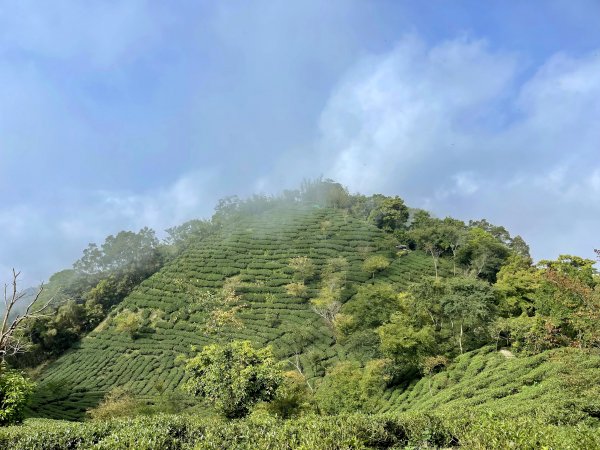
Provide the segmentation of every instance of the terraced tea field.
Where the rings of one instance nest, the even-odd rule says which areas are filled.
[[[432,262],[426,255],[416,252],[397,257],[393,244],[382,230],[337,210],[296,208],[270,212],[241,220],[235,227],[193,246],[180,257],[144,282],[98,327],[69,352],[46,368],[39,380],[39,390],[30,411],[31,416],[71,419],[80,418],[86,409],[96,404],[105,393],[118,386],[128,389],[139,397],[151,401],[161,392],[173,392],[186,380],[182,362],[192,346],[201,347],[211,342],[247,338],[259,346],[271,344],[279,357],[284,358],[298,353],[309,378],[322,375],[324,368],[345,357],[347,350],[335,341],[332,331],[310,307],[309,299],[317,294],[319,286],[318,276],[307,282],[308,298],[300,298],[289,294],[285,287],[295,279],[289,264],[291,258],[305,256],[311,259],[319,273],[329,259],[342,256],[348,260],[346,301],[354,295],[358,283],[370,282],[370,275],[361,269],[364,258],[374,254],[384,254],[392,260],[390,267],[376,276],[374,282],[389,281],[401,288],[424,274],[432,274]],[[118,331],[115,319],[125,311],[136,313],[144,321],[136,339],[122,331]],[[227,298],[229,309],[217,313],[207,307],[207,299]],[[217,323],[216,331],[209,325]],[[299,344],[299,333],[304,341]]]
[[[596,422],[600,408],[597,386],[600,382],[600,355],[596,352],[583,352],[579,349],[571,348],[556,349],[532,356],[507,357],[493,347],[486,347],[460,356],[445,371],[429,377],[425,377],[415,382],[405,390],[388,391],[389,396],[382,412],[401,414],[405,412],[418,413],[431,412],[480,416],[511,418],[534,417],[547,423],[558,425],[589,421]]]

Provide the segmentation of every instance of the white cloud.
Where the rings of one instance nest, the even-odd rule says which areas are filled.
[[[412,36],[404,39],[389,53],[366,58],[352,69],[333,92],[321,116],[320,127],[322,136],[319,144],[327,174],[349,186],[353,190],[401,194],[415,206],[429,207],[441,215],[449,214],[466,218],[485,216],[508,226],[531,241],[535,257],[554,257],[558,251],[590,255],[600,224],[600,203],[597,196],[600,183],[600,128],[597,124],[600,112],[600,53],[575,58],[562,54],[554,56],[523,81],[524,71],[517,56],[489,49],[485,42],[461,38],[430,47]],[[582,229],[584,220],[591,228]]]
[[[429,49],[413,36],[404,40],[389,54],[366,60],[350,73],[331,97],[322,115],[320,125],[323,135],[322,147],[332,159],[330,174],[359,190],[372,190],[383,189],[395,180],[414,179],[414,171],[419,169],[421,178],[429,187],[440,175],[449,179],[465,167],[459,164],[456,171],[447,171],[446,166],[455,160],[474,155],[481,146],[477,145],[478,139],[486,130],[489,113],[486,109],[491,102],[498,101],[509,86],[515,73],[516,61],[513,56],[505,54],[490,54],[482,41],[457,40]]]
[[[50,205],[35,208],[31,206],[6,209],[0,209],[0,227],[4,234],[0,244],[0,257],[10,255],[16,259],[12,261],[0,261],[0,280],[8,276],[10,266],[23,270],[22,281],[28,285],[34,285],[49,277],[52,273],[63,268],[80,257],[83,249],[91,242],[101,243],[108,234],[115,234],[122,230],[136,231],[145,226],[153,228],[159,236],[164,236],[164,229],[194,218],[209,218],[212,212],[215,199],[224,194],[217,187],[218,173],[206,170],[188,173],[166,188],[146,192],[141,194],[101,191],[75,198],[64,199],[65,208],[59,210]]]
[[[15,49],[37,56],[70,62],[77,60],[78,64],[85,63],[95,68],[103,69],[111,67],[118,63],[131,61],[134,57],[143,56],[143,51],[151,41],[162,38],[162,33],[158,19],[165,20],[165,14],[152,14],[149,3],[145,0],[73,2],[65,0],[57,0],[46,4],[25,0],[0,5],[0,42],[5,44],[0,47],[0,51],[10,52]]]
[[[181,177],[170,186],[160,189],[146,192],[141,194],[105,191],[99,191],[92,194],[91,198],[87,199],[87,205],[74,216],[61,221],[61,228],[67,233],[77,232],[81,235],[87,232],[87,236],[93,236],[97,239],[103,238],[106,231],[117,232],[124,228],[137,230],[145,226],[153,228],[160,234],[167,228],[193,218],[202,218],[210,216],[214,205],[214,198],[223,194],[215,188],[218,177],[215,171],[206,170],[189,173]]]

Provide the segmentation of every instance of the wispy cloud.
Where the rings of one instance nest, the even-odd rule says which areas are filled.
[[[585,53],[600,45],[600,33],[593,19],[598,7],[592,0],[579,2],[556,0],[543,10],[527,5],[507,7],[457,1],[450,21],[446,10],[411,6],[411,2],[370,2],[347,0],[288,2],[154,2],[143,0],[0,2],[0,227],[0,281],[12,264],[35,282],[72,263],[89,241],[101,241],[107,234],[148,225],[159,231],[189,218],[208,215],[219,197],[232,194],[269,193],[296,186],[303,178],[322,175],[337,178],[355,191],[400,194],[414,205],[465,218],[485,216],[525,235],[538,256],[553,256],[560,251],[587,252],[598,226],[599,130],[593,119],[599,116],[599,53]]]
[[[64,198],[63,203],[68,207],[46,208],[37,208],[26,206],[0,210],[0,227],[3,231],[3,238],[0,242],[0,255],[13,255],[14,260],[0,263],[0,280],[8,278],[11,266],[23,271],[22,281],[30,285],[39,283],[55,271],[65,268],[81,256],[83,249],[91,242],[101,243],[108,234],[115,234],[122,230],[136,231],[145,226],[153,228],[159,236],[164,236],[164,229],[194,218],[209,218],[213,210],[215,199],[225,194],[216,186],[219,174],[213,170],[189,172],[168,187],[140,193],[102,191],[80,194],[76,197]]]
[[[356,190],[373,192],[380,191],[403,194],[411,203],[432,208],[440,214],[451,214],[464,217],[485,216],[503,223],[530,239],[536,257],[553,257],[559,252],[576,252],[591,256],[596,230],[600,228],[600,204],[597,193],[600,165],[600,128],[596,125],[600,112],[600,54],[596,52],[575,58],[564,54],[556,54],[524,80],[524,64],[513,54],[491,50],[485,41],[461,38],[428,46],[414,36],[405,37],[391,52],[366,58],[347,74],[329,100],[320,120],[322,136],[320,144],[329,166],[327,173]],[[594,227],[582,233],[579,220],[592,215]]]
[[[163,24],[168,23],[169,18],[168,14],[154,14],[150,2],[143,0],[113,1],[108,2],[92,0],[81,3],[64,0],[52,1],[52,8],[46,8],[34,1],[24,0],[9,5],[0,5],[0,44],[0,51],[5,50],[13,56],[46,58],[65,63],[75,63],[79,69],[86,67],[96,69],[104,69],[113,67],[117,64],[130,64],[137,58],[144,56],[144,49],[162,37]]]

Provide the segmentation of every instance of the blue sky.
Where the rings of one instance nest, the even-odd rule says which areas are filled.
[[[572,253],[590,257],[599,243],[600,215],[600,69],[600,2],[594,0],[496,1],[222,1],[10,1],[0,0],[0,228],[0,280],[9,279],[11,266],[22,270],[25,283],[35,284],[75,261],[88,242],[101,242],[106,235],[147,225],[159,231],[192,218],[209,216],[218,198],[231,194],[272,193],[295,186],[305,177],[333,177],[354,192],[399,194],[411,205],[464,219],[485,217],[526,238],[536,259]]]

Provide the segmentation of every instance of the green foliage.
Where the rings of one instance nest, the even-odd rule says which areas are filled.
[[[339,362],[357,362],[363,373],[371,361],[387,356],[392,360],[384,375],[396,386],[375,389],[363,407],[373,411],[395,408],[405,386],[417,380],[429,358],[437,356],[452,360],[459,352],[460,320],[446,307],[451,290],[445,277],[453,275],[452,249],[448,246],[438,259],[439,281],[404,292],[415,282],[430,282],[423,275],[431,273],[431,262],[420,248],[392,261],[373,284],[361,266],[366,255],[391,255],[396,244],[391,236],[340,208],[331,209],[309,205],[279,210],[275,200],[257,199],[254,205],[232,202],[231,218],[222,221],[218,232],[188,246],[187,250],[158,272],[137,286],[98,328],[80,342],[80,346],[41,372],[39,390],[31,413],[52,417],[80,418],[79,411],[92,406],[116,386],[123,386],[146,404],[156,404],[178,390],[187,378],[180,360],[188,357],[191,344],[201,348],[210,344],[250,339],[256,349],[271,345],[278,359],[294,362],[295,372],[307,384],[296,383],[297,388],[319,390]],[[487,331],[496,311],[491,307],[490,316],[473,323],[466,321],[463,331],[465,351],[493,341]],[[281,407],[275,414],[281,417],[311,411],[309,400],[299,400],[289,385],[288,394],[275,398]],[[113,321],[127,311],[139,314],[144,323],[135,341],[116,329]],[[305,279],[290,267],[290,259],[304,257],[312,263],[315,272]],[[318,319],[314,307],[324,306],[332,321]],[[390,326],[386,348],[376,328]],[[412,350],[410,340],[424,341],[421,354]],[[446,220],[437,222],[429,218],[429,224],[462,227]],[[295,283],[303,285],[301,296],[289,288]],[[154,387],[157,383],[164,387],[160,394]],[[401,341],[397,346],[392,337]]]
[[[145,271],[154,272],[160,265],[159,242],[152,229],[144,227],[137,233],[129,231],[121,231],[115,236],[109,235],[100,248],[95,244],[90,244],[81,259],[74,263],[74,268],[77,272],[85,274],[94,274],[124,270],[136,271],[143,267]]]
[[[433,325],[436,330],[440,330],[443,326],[445,317],[443,308],[442,299],[446,292],[446,284],[444,279],[439,279],[432,277],[422,277],[420,281],[410,284],[408,291],[409,295],[404,298],[405,313],[410,316],[413,322],[418,325],[428,324]]]
[[[14,370],[10,370],[3,366],[0,366],[0,426],[3,426],[20,422],[23,418],[26,405],[34,390],[35,384],[23,376],[23,374]]]
[[[285,419],[295,417],[315,411],[312,387],[304,375],[300,373],[296,370],[283,373],[283,380],[277,391],[273,400],[269,403],[267,408],[269,412],[277,417]]]
[[[430,349],[425,344],[418,355],[410,350],[413,346],[419,347],[419,339],[426,336],[434,339],[438,354],[453,356],[458,352],[479,347],[490,341],[488,326],[496,317],[495,295],[488,282],[471,277],[458,276],[439,280],[432,277],[423,277],[420,282],[410,285],[408,293],[401,296],[400,310],[393,318],[388,328],[383,327],[379,330],[383,340],[394,340],[385,336],[395,330],[398,338],[405,339],[405,349],[401,353],[407,353],[399,359],[409,362],[412,367],[419,364],[419,359],[428,354]]]
[[[111,309],[122,301],[141,282],[162,267],[164,260],[163,250],[158,241],[153,230],[144,227],[138,233],[123,231],[114,236],[108,236],[101,248],[94,244],[90,244],[80,259],[74,263],[74,270],[61,271],[53,275],[40,301],[44,302],[51,298],[56,306],[55,314],[42,316],[26,321],[23,334],[30,342],[30,347],[27,353],[12,358],[11,363],[19,367],[31,367],[62,354],[103,321]]]
[[[135,398],[131,392],[123,388],[115,388],[107,394],[105,396],[98,406],[89,410],[88,413],[91,419],[98,420],[107,420],[113,418],[119,417],[134,416],[140,414],[143,407],[141,402]]]
[[[389,259],[382,255],[375,255],[370,257],[365,260],[362,267],[364,271],[370,273],[373,279],[375,277],[375,273],[382,271],[389,267],[390,263]]]
[[[442,355],[437,355],[424,358],[421,363],[421,369],[424,375],[430,375],[438,372],[442,370],[447,367],[450,362],[446,356]]]
[[[374,411],[378,405],[376,399],[382,394],[388,380],[387,369],[387,360],[372,360],[363,369],[358,362],[344,362],[340,363],[330,370],[315,393],[315,398],[321,411],[326,414],[339,414],[344,412],[367,411]]]
[[[337,257],[328,259],[326,264],[322,272],[322,279],[329,279],[340,280],[345,283],[347,279],[347,272],[349,268],[349,264],[348,259],[342,256]]]
[[[509,263],[500,270],[495,288],[500,295],[500,306],[503,310],[505,318],[496,321],[493,328],[499,342],[502,341],[516,349],[534,353],[561,346],[596,347],[600,346],[600,329],[598,325],[600,318],[600,292],[596,285],[595,272],[593,267],[594,261],[568,255],[562,255],[555,261],[540,261],[537,268],[532,266],[526,258],[516,256],[509,259]],[[515,317],[521,311],[521,316]]]
[[[178,226],[172,227],[165,230],[168,235],[165,242],[169,247],[170,258],[176,256],[193,244],[198,243],[216,233],[218,227],[212,221],[194,219],[186,222]]]
[[[127,333],[132,339],[136,339],[141,328],[143,324],[143,319],[139,313],[135,313],[131,311],[125,311],[118,316],[114,319],[115,327],[116,331],[122,333]]]
[[[600,377],[600,355],[596,352],[591,352],[570,348],[555,349],[532,356],[512,356],[496,351],[492,345],[460,356],[443,371],[415,382],[405,391],[396,397],[389,411],[398,413],[403,411],[420,412],[434,411],[457,418],[465,413],[474,418],[515,419],[533,417],[544,423],[558,426],[584,424],[599,427],[597,416],[600,409],[597,390]]]
[[[368,278],[361,268],[363,258],[360,248],[368,246],[376,250],[387,245],[384,232],[339,210],[302,207],[270,211],[241,218],[235,225],[207,238],[199,245],[192,245],[175,260],[136,287],[100,325],[79,342],[75,351],[68,353],[41,371],[39,392],[32,403],[32,414],[48,417],[81,418],[84,411],[93,406],[108,392],[119,386],[126,386],[135,396],[152,403],[157,398],[154,386],[157,381],[164,382],[166,394],[176,392],[185,380],[183,365],[174,363],[179,354],[189,355],[190,346],[202,347],[214,342],[250,339],[257,348],[271,344],[278,358],[288,359],[298,350],[303,371],[312,383],[325,374],[325,370],[342,359],[360,357],[365,364],[370,357],[377,357],[378,340],[372,331],[368,338],[351,338],[348,357],[343,344],[336,344],[337,329],[317,316],[310,301],[318,297],[324,285],[337,288],[333,292],[340,303],[345,303]],[[395,260],[380,278],[402,288],[428,270],[424,254],[414,251],[401,261]],[[305,298],[289,295],[285,286],[298,281],[289,267],[289,260],[304,255],[313,262],[317,276],[307,281]],[[114,328],[114,321],[125,311],[139,313],[144,323],[135,340]],[[331,222],[331,235],[326,241],[320,237],[320,225],[325,219]],[[306,336],[301,346],[296,341],[300,335]]]
[[[489,283],[469,277],[457,277],[446,280],[446,291],[442,299],[442,309],[444,314],[451,322],[452,331],[457,341],[461,353],[463,353],[463,346],[464,334],[468,332],[473,333],[479,333],[485,336],[486,332],[485,326],[494,318],[495,308],[495,298]]]
[[[532,354],[540,353],[540,352],[562,346],[568,345],[569,341],[560,333],[560,328],[558,323],[550,318],[538,315],[534,316],[523,315],[516,317],[502,318],[495,321],[491,327],[492,332],[496,337],[498,344],[504,344],[511,347],[516,351],[521,351]]]
[[[275,360],[270,347],[255,350],[249,341],[235,341],[221,346],[216,344],[204,347],[201,352],[187,362],[186,369],[190,376],[185,385],[186,390],[195,395],[199,395],[208,399],[224,416],[229,418],[242,417],[247,415],[253,405],[259,401],[268,401],[274,399],[276,390],[282,381],[282,375],[280,366]]]
[[[295,277],[304,283],[315,275],[316,268],[314,264],[311,259],[305,256],[299,256],[290,259],[289,264],[290,267],[293,271]]]
[[[340,208],[344,208],[349,206],[351,199],[346,188],[332,180],[319,178],[315,180],[304,180],[300,189],[300,197],[303,201],[311,204],[325,207]]]
[[[304,298],[306,297],[308,293],[308,289],[304,283],[298,282],[293,282],[286,285],[285,284],[286,293],[289,295],[300,298]]]
[[[404,202],[400,197],[385,197],[381,195],[373,196],[376,206],[370,211],[369,218],[377,227],[386,231],[391,232],[397,229],[403,228],[409,217],[409,211]]]
[[[392,316],[390,322],[378,328],[378,332],[381,343],[381,350],[388,358],[393,359],[396,364],[403,370],[410,370],[418,367],[424,357],[428,355],[433,351],[435,343],[434,329],[430,326],[424,326],[418,329],[411,324],[409,318],[401,313],[397,313]]]
[[[475,226],[469,230],[465,243],[458,252],[457,259],[463,266],[468,267],[471,273],[490,282],[496,282],[496,275],[511,253],[510,249],[501,239],[482,228]]]
[[[367,415],[355,414],[325,417],[304,417],[292,420],[279,420],[272,418],[258,417],[226,422],[220,420],[187,416],[167,415],[82,423],[42,420],[29,420],[24,426],[0,428],[0,447],[15,450],[49,450],[73,448],[82,449],[130,449],[145,450],[166,449],[175,450],[192,449],[201,450],[223,448],[246,450],[265,448],[276,450],[299,449],[329,450],[333,449],[454,448],[458,446],[473,449],[517,449],[532,450],[542,448],[571,450],[600,448],[600,441],[597,428],[585,425],[561,426],[550,425],[534,417],[526,417],[519,419],[506,419],[481,416],[457,420],[450,415],[432,414],[389,414]]]
[[[497,281],[494,286],[494,290],[499,294],[499,306],[500,314],[504,316],[518,316],[524,313],[531,316],[535,311],[536,293],[539,289],[541,280],[539,271],[530,265],[530,260],[518,255],[512,255],[504,266],[500,270],[497,275]]]
[[[426,212],[412,210],[410,221],[401,198],[352,196],[336,182],[318,180],[278,197],[228,198],[219,203],[211,222],[193,221],[170,230],[169,250],[153,241],[150,232],[142,233],[150,251],[146,260],[131,255],[127,247],[141,237],[125,233],[87,250],[77,268],[53,278],[62,284],[62,303],[54,316],[34,323],[27,331],[40,349],[57,349],[56,355],[87,333],[74,349],[39,371],[39,384],[30,415],[79,419],[83,410],[93,408],[98,417],[150,414],[192,407],[206,416],[213,410],[203,405],[192,405],[176,394],[184,384],[194,393],[209,400],[223,416],[248,418],[232,421],[176,416],[95,421],[70,427],[31,421],[32,432],[27,435],[13,429],[0,431],[0,447],[43,447],[150,448],[423,448],[436,446],[478,448],[538,448],[541,444],[566,449],[575,432],[592,449],[599,413],[597,345],[600,306],[595,272],[588,260],[567,256],[532,267],[525,242],[484,221],[465,223],[452,219],[436,220]],[[319,411],[330,415],[346,411],[389,412],[391,416],[310,417]],[[389,261],[399,242],[415,250]],[[497,352],[493,344],[515,350]],[[156,273],[165,256],[171,261]],[[191,346],[205,350],[190,356]],[[295,371],[282,374],[282,363]],[[522,426],[524,433],[511,430],[511,426]],[[433,257],[437,277],[430,271]]]
[[[428,219],[428,225],[416,228],[414,225],[410,232],[410,238],[416,243],[417,247],[429,254],[432,258],[436,279],[438,276],[438,266],[440,257],[449,247],[449,243],[448,238],[439,222],[432,219]]]
[[[332,288],[328,286],[324,286],[319,292],[319,295],[310,301],[313,311],[324,319],[328,326],[333,327],[336,318],[340,310],[342,305],[340,301],[341,297],[341,290]]]
[[[391,284],[387,283],[379,283],[377,284],[360,286],[352,299],[343,306],[342,312],[349,315],[353,318],[352,322],[353,326],[346,325],[346,334],[357,329],[372,328],[376,328],[389,320],[391,315],[400,308],[400,304],[399,295]]]

